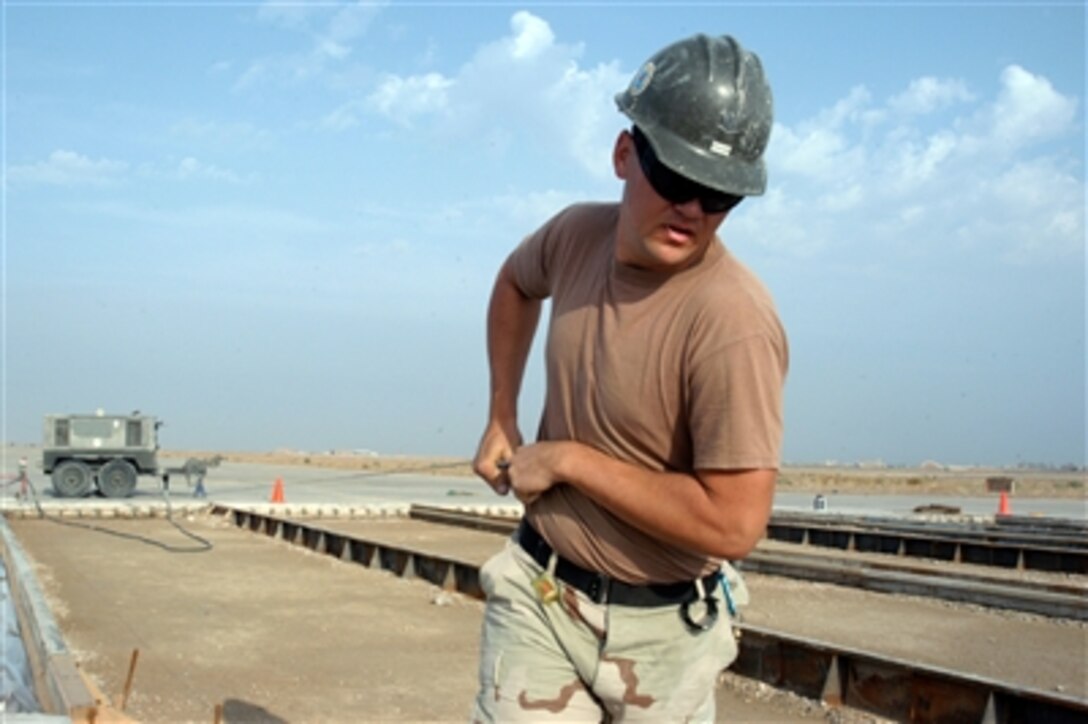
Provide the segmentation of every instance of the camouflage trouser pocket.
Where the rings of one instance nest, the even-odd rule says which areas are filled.
[[[592,687],[615,721],[659,722],[664,721],[713,722],[715,714],[715,692],[719,676],[737,657],[738,647],[728,615],[719,615],[714,624],[705,630],[694,629],[684,619],[678,606],[670,606],[652,609],[610,607],[608,639],[601,656],[601,666]]]
[[[531,583],[540,572],[524,552],[513,544],[487,561],[480,571],[480,584],[488,599],[482,630],[478,690],[472,721],[487,722],[543,722],[600,721],[600,709],[589,694],[571,659],[569,646],[580,646],[586,635],[575,630],[575,624],[554,604],[542,604]]]

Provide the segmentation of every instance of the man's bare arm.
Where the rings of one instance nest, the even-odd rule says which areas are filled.
[[[520,448],[509,471],[515,494],[524,502],[531,502],[553,485],[559,483],[570,484],[623,520],[653,536],[684,548],[707,555],[732,560],[742,558],[750,552],[764,535],[771,512],[777,469],[725,470],[699,470],[696,475],[651,471],[617,460],[576,441],[538,443]]]
[[[473,463],[474,471],[502,495],[509,491],[506,475],[498,466],[499,461],[509,461],[522,441],[517,425],[517,404],[527,360],[540,315],[542,304],[540,300],[526,298],[516,286],[509,260],[500,269],[493,289],[487,316],[487,341],[490,376],[490,393],[488,421]]]

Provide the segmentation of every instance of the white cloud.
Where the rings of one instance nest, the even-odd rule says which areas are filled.
[[[846,137],[834,128],[817,126],[801,127],[796,131],[784,126],[776,126],[772,134],[772,145],[767,157],[778,166],[790,173],[816,180],[821,180],[832,183],[846,175],[852,175],[854,171],[864,161],[864,149],[859,146],[851,146]]]
[[[11,183],[63,186],[93,186],[102,187],[116,185],[134,175],[138,178],[154,180],[211,181],[238,184],[247,183],[246,179],[233,171],[187,156],[176,162],[145,163],[134,167],[125,162],[107,159],[93,159],[75,152],[66,150],[55,150],[46,160],[33,164],[8,167],[7,178]]]
[[[949,131],[940,131],[919,144],[905,143],[901,146],[892,175],[899,187],[903,188],[918,185],[931,179],[942,164],[954,154],[957,146],[957,137]]]
[[[1071,254],[1084,254],[1085,222],[1084,189],[1083,181],[1073,176],[1048,159],[1030,159],[1017,162],[983,184],[983,199],[988,203],[987,218],[1000,226],[992,235],[972,226],[963,227],[961,237],[965,242],[980,245],[989,244],[996,236],[1005,242],[997,251],[1010,261],[1025,262],[1038,258],[1049,259]]]
[[[817,116],[816,122],[821,126],[836,128],[840,128],[850,123],[857,123],[868,119],[872,100],[870,91],[863,86],[856,86],[843,98]]]
[[[7,169],[7,177],[10,182],[19,183],[71,186],[83,185],[102,186],[115,183],[122,179],[129,168],[127,163],[103,158],[95,160],[70,150],[59,149],[52,152],[47,160],[33,164],[12,166]]]
[[[319,127],[325,130],[336,131],[343,131],[359,125],[359,113],[361,109],[361,104],[353,101],[345,104],[325,115],[319,122]]]
[[[870,112],[871,97],[868,90],[860,86],[852,89],[848,95],[814,117],[797,125],[796,130],[781,124],[775,124],[768,153],[768,161],[790,172],[827,185],[854,185],[866,161],[866,147],[850,141],[848,134],[859,126],[866,127],[874,120]]]
[[[327,57],[334,60],[343,60],[351,54],[351,48],[347,45],[328,38],[320,38],[316,44],[314,51],[315,55]]]
[[[533,58],[544,52],[554,44],[555,37],[548,23],[526,11],[519,11],[512,17],[511,25],[516,34],[508,41],[511,47],[510,52],[511,57],[518,60],[525,60]]]
[[[1019,66],[1013,65],[1006,68],[1001,76],[1002,91],[992,110],[993,127],[992,134],[995,140],[1010,148],[1022,147],[1033,141],[1052,137],[1067,130],[1075,115],[1076,101],[1060,95],[1047,79],[1030,73]]]
[[[401,126],[411,122],[417,131],[426,120],[434,121],[433,132],[487,142],[492,150],[521,144],[548,145],[563,149],[567,158],[598,178],[611,174],[607,156],[622,119],[612,101],[613,94],[627,84],[630,74],[619,70],[615,63],[586,67],[581,64],[582,46],[558,42],[548,22],[524,10],[510,17],[511,34],[480,47],[453,75],[386,76],[368,100],[373,109]]]
[[[836,239],[829,233],[827,216],[814,214],[812,209],[808,207],[808,201],[777,186],[770,186],[764,196],[743,203],[730,216],[722,228],[722,233],[727,244],[741,246],[762,246],[784,256],[795,256],[803,259],[817,256],[836,243]]]
[[[566,157],[599,179],[610,177],[609,152],[622,118],[613,106],[612,95],[626,85],[631,75],[610,62],[592,67],[581,65],[582,46],[560,42],[548,22],[528,11],[517,11],[509,18],[509,34],[481,46],[455,70],[410,75],[393,73],[375,76],[373,71],[348,63],[354,41],[363,34],[380,7],[362,3],[335,7],[333,14],[275,4],[263,6],[258,16],[287,29],[312,36],[315,45],[307,52],[256,58],[237,79],[236,89],[271,81],[306,82],[320,80],[347,97],[321,116],[316,126],[329,131],[344,131],[361,125],[364,113],[383,118],[400,128],[444,138],[472,139],[488,153],[507,152],[512,148],[528,145],[562,147]],[[425,57],[434,57],[438,51],[429,44]]]
[[[242,183],[242,179],[234,172],[209,164],[203,163],[192,157],[185,157],[177,166],[176,174],[180,180],[207,180],[220,181],[235,184]]]
[[[246,89],[266,82],[295,83],[324,79],[327,71],[332,67],[342,66],[352,54],[354,42],[366,33],[376,16],[386,7],[388,3],[359,1],[339,4],[315,3],[291,3],[267,2],[258,9],[257,19],[306,36],[310,44],[309,50],[283,54],[266,56],[252,60],[235,82],[235,90]]]
[[[749,230],[758,241],[761,227],[770,231],[765,244],[804,255],[872,253],[912,252],[930,243],[949,250],[980,251],[1018,263],[1084,253],[1084,169],[1078,165],[1077,101],[1059,93],[1048,80],[1012,64],[1001,75],[1001,88],[995,98],[979,97],[959,81],[928,77],[914,80],[907,89],[878,104],[864,88],[854,88],[844,98],[809,119],[790,126],[776,124],[768,154],[771,187],[779,193],[753,205],[745,219],[760,222]]]
[[[449,91],[455,82],[437,73],[429,73],[424,75],[405,77],[391,75],[386,77],[375,91],[368,98],[368,103],[382,114],[401,125],[408,125],[414,117],[441,112],[447,108],[449,100]]]
[[[918,115],[931,113],[958,102],[969,102],[974,98],[961,80],[944,80],[932,77],[924,77],[912,81],[906,91],[891,98],[888,103],[889,110],[898,114]]]

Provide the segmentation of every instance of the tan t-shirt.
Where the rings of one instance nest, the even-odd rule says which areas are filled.
[[[617,204],[582,204],[569,207],[528,238],[511,254],[512,266],[518,288],[530,298],[552,298],[546,353],[547,394],[538,436],[540,440],[577,440],[613,457],[651,470],[693,473],[698,469],[777,469],[782,432],[782,389],[787,367],[787,343],[768,291],[716,238],[699,264],[670,275],[621,265],[614,257]],[[631,526],[568,485],[556,485],[530,507],[526,516],[560,554],[583,566],[631,583],[686,581],[710,571],[720,562],[655,538]]]

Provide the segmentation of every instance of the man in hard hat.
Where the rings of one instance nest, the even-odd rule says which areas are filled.
[[[473,469],[501,495],[511,491],[527,507],[523,521],[507,549],[487,562],[480,575],[488,600],[481,639],[480,684],[473,719],[481,721],[712,721],[717,677],[737,656],[722,565],[748,554],[764,534],[771,510],[782,432],[782,390],[787,367],[787,342],[769,293],[718,239],[717,230],[743,196],[761,195],[767,182],[763,157],[772,124],[772,98],[759,59],[731,37],[696,36],[669,45],[644,64],[615,102],[634,125],[618,134],[611,160],[624,189],[619,204],[577,204],[562,211],[515,248],[497,275],[488,312],[488,351],[491,379],[490,414]],[[546,351],[547,393],[536,444],[524,444],[517,425],[517,400],[523,372],[544,298],[552,299]]]

